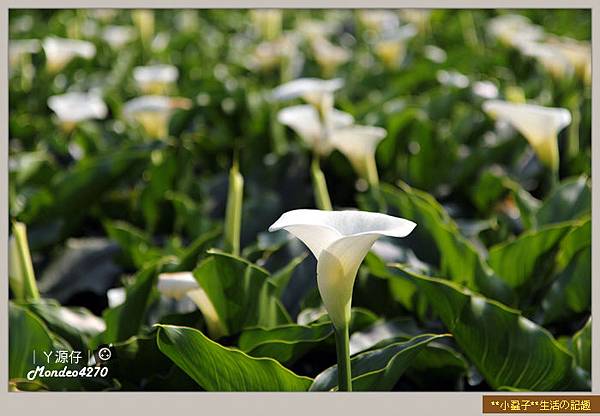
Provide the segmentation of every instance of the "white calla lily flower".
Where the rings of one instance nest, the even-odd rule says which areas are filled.
[[[488,29],[491,35],[507,46],[516,47],[522,42],[530,42],[540,40],[544,35],[544,30],[540,27],[532,24],[529,19],[522,15],[509,14],[496,17],[490,20],[488,24]]]
[[[311,43],[311,45],[315,59],[321,68],[325,76],[331,76],[337,71],[338,67],[349,61],[351,54],[347,49],[340,46],[335,45],[325,38],[316,38]]]
[[[558,133],[571,123],[571,114],[567,109],[561,108],[546,107],[535,105],[519,103],[515,103],[498,100],[489,100],[484,102],[483,108],[486,113],[494,118],[503,120],[509,123],[526,138],[536,153],[541,162],[550,168],[555,172],[558,168],[559,159],[558,150]]]
[[[547,43],[529,42],[521,42],[518,46],[519,51],[524,55],[536,59],[554,78],[569,78],[574,72],[575,68],[563,53],[556,47]]]
[[[281,85],[274,89],[272,93],[273,100],[282,101],[300,97],[317,108],[322,110],[325,106],[330,107],[333,103],[333,93],[343,87],[344,83],[343,79],[339,78],[325,80],[317,78],[300,78]]]
[[[112,25],[105,27],[102,33],[102,39],[108,43],[113,49],[118,49],[122,47],[134,39],[136,35],[136,32],[134,28],[129,26],[123,26]]]
[[[58,119],[66,130],[70,130],[76,123],[87,120],[96,119],[101,119],[105,118],[108,112],[107,106],[101,96],[93,93],[70,92],[65,94],[52,96],[48,98],[48,106],[56,115]]]
[[[201,288],[191,272],[177,272],[175,273],[161,273],[158,277],[158,289],[161,294],[169,298],[180,300],[187,296],[190,299],[196,304],[203,315],[210,335],[215,339],[228,333],[227,329],[221,321],[213,304],[208,297],[205,291]]]
[[[334,109],[328,113],[324,125],[316,108],[310,105],[298,105],[284,108],[278,112],[277,118],[279,122],[293,129],[300,138],[318,154],[324,156],[328,155],[333,149],[332,143],[329,139],[329,134],[336,129],[348,126],[352,124],[354,119],[350,114]]]
[[[165,138],[168,134],[168,124],[173,111],[177,109],[187,109],[191,108],[191,100],[184,98],[177,98],[155,95],[149,95],[133,99],[125,103],[123,111],[125,118],[138,122],[152,138]]]
[[[43,39],[42,46],[46,55],[47,63],[47,67],[50,72],[58,72],[68,64],[74,57],[81,57],[85,59],[90,59],[94,57],[96,53],[96,49],[93,43],[86,41],[53,37]]]
[[[399,28],[384,33],[374,46],[374,51],[377,57],[389,68],[397,68],[402,62],[406,54],[406,42],[417,34],[417,30],[415,26],[410,23]]]
[[[591,62],[592,58],[591,51],[591,44],[588,42],[577,41],[573,39],[552,37],[548,41],[546,45],[553,48],[565,57],[575,70],[578,76],[582,78],[585,82],[590,83],[591,81]]]
[[[336,328],[344,328],[349,324],[352,293],[357,271],[364,258],[376,240],[381,236],[404,237],[411,233],[417,224],[411,221],[378,213],[355,211],[326,211],[307,209],[300,209],[284,213],[274,224],[269,227],[270,232],[284,229],[302,241],[317,259],[317,278],[318,288],[330,318]]]
[[[367,180],[370,184],[374,185],[378,183],[378,177],[375,159],[375,154],[378,144],[384,139],[387,134],[386,130],[380,127],[353,125],[348,127],[335,130],[332,131],[330,138],[331,144],[348,158],[358,175]]]
[[[178,69],[172,65],[163,64],[163,65],[138,66],[133,69],[133,76],[138,86],[144,93],[151,94],[162,94],[166,93],[169,87],[177,81],[179,74]]]

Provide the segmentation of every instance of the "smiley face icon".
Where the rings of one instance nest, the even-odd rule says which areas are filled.
[[[101,360],[106,361],[107,361],[111,358],[112,354],[111,350],[105,346],[98,351],[98,356]]]

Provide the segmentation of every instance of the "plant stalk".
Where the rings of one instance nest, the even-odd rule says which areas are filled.
[[[36,281],[27,238],[27,233],[25,224],[18,222],[13,222],[13,239],[10,246],[11,250],[10,254],[9,281],[12,285],[13,291],[16,297],[21,297],[25,300],[36,300],[40,298],[39,292]]]
[[[240,240],[242,216],[242,205],[243,197],[244,179],[239,170],[237,161],[236,160],[230,170],[229,179],[229,185],[225,221],[225,234],[224,239],[226,251],[237,256],[240,252]]]
[[[313,189],[315,200],[316,205],[318,209],[325,210],[332,210],[332,206],[326,183],[325,177],[323,173],[320,168],[319,158],[316,154],[313,158],[311,165],[311,176],[313,184]]]
[[[335,334],[337,358],[338,380],[338,391],[352,391],[351,370],[349,343],[349,330],[348,323],[341,328],[335,328]]]

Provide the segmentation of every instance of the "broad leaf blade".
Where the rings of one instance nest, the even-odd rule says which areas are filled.
[[[312,381],[311,378],[299,376],[284,367],[278,362],[269,358],[253,358],[238,350],[224,347],[211,340],[195,329],[165,325],[161,325],[158,334],[157,342],[160,350],[170,358],[203,388],[208,391],[307,391]]]
[[[361,353],[351,359],[352,385],[354,391],[383,391],[391,389],[420,352],[433,340],[439,339],[449,336],[445,334],[441,335],[426,334],[417,336],[405,342],[398,342],[377,350]],[[316,377],[310,391],[328,391],[337,387],[338,380],[337,365],[329,368]]]
[[[328,338],[333,334],[333,326],[329,323],[324,323],[320,324],[314,324],[306,326],[293,324],[278,326],[270,329],[258,328],[252,328],[244,331],[239,338],[239,345],[241,350],[254,357],[268,357],[273,358],[285,364],[291,364],[319,343]]]
[[[454,336],[457,343],[482,374],[490,385],[496,389],[502,386],[537,391],[560,390],[589,390],[589,383],[575,366],[574,360],[567,350],[556,341],[548,331],[522,316],[515,310],[471,292],[451,282],[441,279],[422,276],[406,271],[411,278],[426,295],[448,329]]]

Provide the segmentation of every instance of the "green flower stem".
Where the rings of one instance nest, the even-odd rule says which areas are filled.
[[[369,156],[366,160],[366,172],[367,178],[366,178],[368,182],[371,187],[377,187],[379,184],[379,178],[375,159],[374,157],[370,158]]]
[[[234,162],[229,175],[229,185],[225,221],[225,249],[232,254],[239,255],[240,251],[240,240],[242,216],[242,206],[244,182],[244,177],[240,174],[237,162]]]
[[[315,198],[315,202],[318,209],[325,210],[332,210],[332,206],[326,183],[325,177],[323,173],[320,168],[319,160],[318,156],[314,155],[311,165],[311,176],[313,184],[313,190]]]
[[[349,345],[349,329],[347,324],[340,328],[335,328],[335,334],[337,358],[338,380],[338,391],[352,391],[351,368]]]
[[[14,242],[11,246],[11,266],[9,273],[16,274],[8,280],[13,283],[13,293],[17,296],[21,296],[25,299],[32,300],[36,300],[40,298],[32,263],[27,237],[27,233],[25,224],[18,222],[13,222],[13,234]]]

